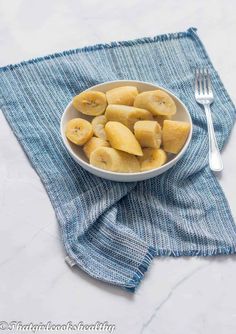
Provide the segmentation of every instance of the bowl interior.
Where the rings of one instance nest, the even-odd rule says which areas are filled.
[[[158,170],[165,166],[165,171],[168,163],[175,162],[172,160],[178,160],[179,156],[183,154],[187,147],[191,138],[192,130],[192,123],[190,115],[186,107],[174,94],[167,90],[161,87],[148,83],[136,81],[130,81],[132,80],[125,81],[119,80],[121,81],[108,82],[96,85],[87,90],[97,90],[103,92],[105,92],[113,88],[123,86],[132,85],[137,87],[139,92],[160,89],[167,92],[174,100],[176,104],[177,110],[176,114],[172,118],[173,120],[184,121],[190,123],[191,127],[189,137],[181,151],[176,155],[168,154],[168,162],[163,166],[158,168]],[[69,152],[76,160],[79,163],[84,167],[89,170],[93,169],[98,170],[103,173],[114,174],[126,175],[127,176],[137,174],[148,174],[154,171],[152,170],[146,172],[138,173],[117,173],[99,169],[89,164],[88,160],[83,151],[81,147],[76,145],[72,143],[66,138],[65,134],[65,130],[67,122],[72,119],[80,117],[89,121],[93,120],[93,116],[88,116],[83,114],[77,111],[73,106],[71,101],[66,108],[62,116],[61,123],[61,133],[63,141]]]

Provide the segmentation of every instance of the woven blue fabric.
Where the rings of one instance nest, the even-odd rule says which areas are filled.
[[[11,127],[45,186],[57,216],[66,253],[75,261],[76,265],[97,279],[134,291],[151,261],[155,255],[208,255],[236,253],[236,228],[228,204],[215,176],[210,171],[208,165],[208,144],[205,114],[200,106],[195,103],[193,85],[195,67],[208,67],[211,74],[214,89],[215,101],[212,106],[216,135],[221,149],[230,134],[235,118],[235,109],[194,28],[184,32],[124,42],[118,42],[73,50],[5,67],[0,69],[0,106]],[[103,82],[118,79],[134,79],[152,82],[173,91],[189,108],[194,124],[193,139],[183,158],[171,169],[162,175],[144,182],[126,184],[107,181],[89,174],[74,162],[64,147],[59,132],[59,122],[64,109],[73,96],[91,86]]]

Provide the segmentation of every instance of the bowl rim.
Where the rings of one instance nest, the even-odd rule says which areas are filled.
[[[60,122],[60,131],[63,142],[66,148],[74,159],[80,161],[83,168],[83,165],[87,166],[86,170],[93,169],[99,172],[99,173],[103,173],[109,175],[129,177],[130,176],[147,175],[147,176],[151,174],[157,170],[159,170],[164,167],[169,167],[167,166],[173,165],[181,158],[186,151],[192,138],[193,126],[192,119],[189,111],[185,104],[171,91],[161,86],[159,86],[151,82],[142,81],[136,80],[127,80],[124,79],[120,80],[116,80],[103,82],[90,87],[83,91],[88,91],[94,89],[103,85],[122,82],[131,83],[146,84],[162,90],[174,97],[184,108],[187,113],[189,119],[190,127],[190,131],[187,139],[183,147],[177,155],[171,160],[161,166],[147,171],[131,173],[126,173],[116,172],[110,171],[96,167],[85,161],[75,154],[69,145],[63,129],[64,118],[66,114],[68,109],[72,106],[72,101],[69,102],[63,112]]]

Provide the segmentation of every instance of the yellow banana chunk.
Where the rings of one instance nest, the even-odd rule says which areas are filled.
[[[164,119],[165,120],[170,120],[171,118],[171,116],[165,115],[157,115],[152,118],[159,123],[162,128],[163,126]]]
[[[107,104],[106,96],[104,93],[96,91],[86,91],[81,93],[73,98],[73,107],[82,113],[88,115],[95,116],[103,114],[106,108]]]
[[[105,130],[106,134],[111,146],[116,149],[132,154],[139,156],[143,155],[141,147],[139,143],[132,132],[125,126],[122,123],[109,121],[105,126]]]
[[[107,117],[106,119],[105,115],[102,115],[94,117],[91,123],[92,123],[93,131],[95,135],[96,136],[103,139],[108,139],[106,138],[105,127],[104,129],[106,122],[107,124]]]
[[[161,144],[161,128],[159,124],[155,121],[151,121],[145,120],[143,121],[139,121],[135,123],[134,128],[134,133],[136,138],[142,147],[159,148]]]
[[[110,104],[112,105],[108,105],[105,114],[106,118],[110,121],[116,121],[121,123],[128,127],[132,132],[133,130],[134,124],[139,120],[152,120],[153,118],[152,114],[148,111],[147,110],[129,106]]]
[[[142,108],[149,110],[153,115],[168,115],[170,116],[175,114],[176,112],[176,106],[174,100],[165,92],[161,90],[156,90],[154,91],[148,91],[138,94],[135,99],[134,104],[135,107]]]
[[[160,149],[152,148],[144,148],[143,151],[143,155],[142,157],[138,157],[141,167],[141,171],[145,171],[157,168],[163,165],[167,160],[167,156],[164,150]]]
[[[90,164],[99,168],[115,172],[125,172],[129,173],[134,172],[139,172],[140,170],[140,165],[137,158],[133,155],[129,154],[125,152],[119,151],[113,148],[105,147],[99,147],[92,152],[90,156]]]
[[[165,120],[163,124],[163,132],[162,136],[163,142],[163,147],[166,152],[177,154],[181,150],[185,143],[188,137],[190,130],[190,124],[186,122],[175,121],[169,120]]]
[[[92,127],[91,123],[84,119],[80,118],[76,118],[71,120],[67,123],[67,124],[65,133],[67,138],[72,142],[77,145],[82,145],[84,144],[92,137],[93,133]]]
[[[109,147],[110,145],[107,141],[101,138],[95,137],[93,137],[89,139],[83,147],[83,150],[88,159],[89,159],[92,152],[96,149],[100,147]]]
[[[106,92],[106,96],[107,98],[108,104],[117,104],[131,106],[133,105],[135,97],[138,95],[138,91],[136,87],[132,86],[124,86],[122,87],[118,87],[110,90]]]

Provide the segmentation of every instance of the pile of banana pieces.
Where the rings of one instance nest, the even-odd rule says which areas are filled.
[[[167,153],[178,154],[185,143],[190,130],[190,123],[171,120],[171,118],[177,111],[176,104],[170,95],[160,89],[151,91],[147,91],[139,93],[137,87],[133,86],[121,86],[107,91],[106,93],[92,90],[85,91],[81,93],[73,98],[73,105],[76,110],[83,114],[91,116],[91,122],[82,118],[74,118],[67,123],[65,135],[75,145],[83,146],[83,150],[90,164],[98,168],[114,172],[127,173],[142,172],[158,168],[167,162],[168,158]]]

